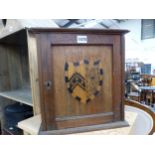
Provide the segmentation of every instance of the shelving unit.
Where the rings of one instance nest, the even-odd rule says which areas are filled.
[[[27,34],[25,30],[22,30],[15,33],[12,33],[2,38],[0,38],[0,120],[2,128],[2,134],[4,134],[5,129],[9,131],[9,129],[7,125],[6,127],[5,111],[5,107],[13,105],[20,103],[20,105],[22,104],[26,104],[22,107],[27,107],[25,105],[32,107],[32,111],[33,115],[40,113],[39,110],[40,107],[37,105],[34,102],[34,97],[37,96],[34,92],[37,92],[34,88],[35,85],[32,80],[36,82],[38,82],[34,76],[30,73],[32,72],[34,73],[32,64],[35,64],[35,60],[29,59],[33,56],[30,56],[31,46],[28,45],[29,40],[27,40]],[[35,70],[37,70],[36,67]],[[15,120],[12,121],[15,122]]]
[[[27,35],[27,31],[25,29],[21,30],[6,36],[2,38],[0,38],[0,110],[4,106],[15,102],[19,102],[27,105],[33,107],[34,116],[35,115],[40,113],[39,99],[38,94],[39,94],[37,89],[40,89],[38,88],[37,65],[37,61],[35,57],[34,59],[34,54],[36,54],[36,51],[34,45],[35,43],[33,39]]]

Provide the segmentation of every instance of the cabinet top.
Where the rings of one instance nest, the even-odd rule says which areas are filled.
[[[26,42],[27,35],[27,31],[29,33],[39,34],[37,33],[61,33],[78,34],[90,34],[107,35],[123,35],[129,32],[128,30],[114,29],[95,29],[79,28],[24,28],[19,30],[11,32],[8,32],[2,35],[0,35],[0,43],[13,43],[17,44],[17,41],[20,44],[24,44],[22,43]]]
[[[83,28],[27,28],[27,30],[33,32],[37,33],[46,32],[55,32],[70,33],[87,33],[94,34],[92,33],[99,34],[113,34],[111,35],[120,34],[124,34],[129,32],[129,30],[121,29],[97,29],[91,28],[93,29]]]

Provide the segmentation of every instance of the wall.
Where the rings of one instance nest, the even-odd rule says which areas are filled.
[[[130,30],[130,33],[126,34],[126,59],[129,58],[134,59],[132,58],[137,58],[145,63],[151,63],[152,65],[152,70],[155,69],[155,38],[153,39],[151,39],[141,40],[141,19],[131,19],[124,22],[119,23],[112,26],[109,28],[117,28],[126,29]]]

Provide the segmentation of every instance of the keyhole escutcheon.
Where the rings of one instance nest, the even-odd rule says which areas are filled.
[[[45,81],[45,86],[47,90],[50,90],[52,85],[52,83],[49,79],[48,81]]]

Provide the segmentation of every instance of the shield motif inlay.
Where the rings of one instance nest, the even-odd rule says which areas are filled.
[[[83,60],[82,61],[76,62],[66,62],[65,65],[65,83],[66,81],[68,91],[70,92],[72,96],[80,102],[83,103],[87,103],[94,99],[95,97],[99,95],[103,84],[103,66],[100,60],[93,61]]]

